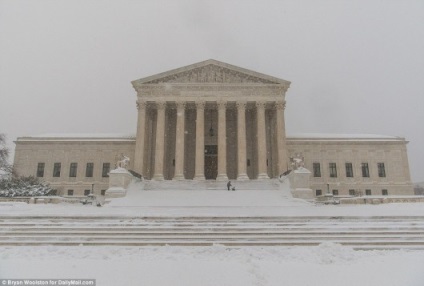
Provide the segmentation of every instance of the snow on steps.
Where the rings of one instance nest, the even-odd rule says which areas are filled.
[[[144,180],[143,183],[143,189],[146,190],[210,190],[227,190],[227,181],[205,180],[201,181],[193,180],[184,180],[180,181],[176,180],[165,180],[161,181],[149,180]],[[278,179],[268,179],[266,180],[246,180],[242,181],[236,180],[231,180],[233,186],[238,190],[279,190],[280,186],[280,183]]]
[[[286,184],[281,184],[277,179],[267,180],[232,181],[232,185],[237,189],[234,191],[228,191],[226,186],[227,182],[207,181],[152,181],[134,182],[129,185],[125,197],[111,199],[107,207],[129,207],[144,206],[153,207],[157,206],[190,207],[247,207],[251,206],[260,207],[270,207],[303,206],[311,204],[303,200],[293,198],[291,194],[290,189]]]
[[[47,216],[43,217],[20,217],[2,216],[0,220],[0,245],[5,246],[36,245],[82,245],[151,246],[171,245],[190,246],[201,246],[219,244],[230,246],[312,246],[329,241],[351,246],[357,249],[396,249],[400,248],[419,249],[424,249],[424,217],[407,216],[399,217],[132,217],[80,217],[76,216],[68,217]]]

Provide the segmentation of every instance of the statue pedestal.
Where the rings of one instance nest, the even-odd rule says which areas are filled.
[[[130,182],[132,181],[133,177],[126,169],[118,167],[118,168],[111,171],[110,170],[109,177],[109,187],[106,191],[106,197],[109,198],[120,197],[124,197],[126,194],[126,190]]]
[[[294,198],[298,198],[306,200],[314,200],[314,195],[312,189],[310,189],[310,178],[311,172],[305,168],[303,167],[299,167],[298,169],[294,170],[288,175],[290,183],[291,191],[292,195]]]

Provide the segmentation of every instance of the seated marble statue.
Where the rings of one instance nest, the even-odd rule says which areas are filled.
[[[119,168],[123,168],[127,169],[130,161],[130,158],[124,155],[123,154],[123,159],[117,162],[117,167]]]

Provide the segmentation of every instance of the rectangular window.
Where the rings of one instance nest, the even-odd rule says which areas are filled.
[[[103,163],[102,173],[102,177],[109,177],[108,172],[109,174],[110,168],[110,163]]]
[[[384,196],[388,196],[388,190],[386,189],[382,189],[382,195]]]
[[[316,196],[321,196],[322,194],[322,190],[316,190]]]
[[[77,173],[77,163],[71,163],[70,166],[69,177],[76,177]]]
[[[369,170],[368,163],[363,163],[361,164],[362,172],[362,177],[369,177]]]
[[[345,164],[346,170],[346,177],[353,177],[353,170],[352,163],[347,163]]]
[[[53,173],[53,177],[60,177],[61,169],[61,163],[54,163]]]
[[[43,177],[44,175],[44,173],[45,163],[38,163],[37,168],[37,177]]]
[[[68,190],[68,196],[73,196],[74,192],[73,190]]]
[[[371,190],[370,189],[366,189],[366,195],[369,196],[371,195]]]
[[[383,163],[378,163],[378,176],[381,177],[386,177],[385,166],[385,164]]]
[[[336,163],[329,163],[330,177],[335,177],[333,178],[337,177],[337,172]]]
[[[314,177],[321,177],[320,164],[321,163],[313,163],[313,171]]]
[[[93,175],[94,163],[87,163],[86,168],[86,177],[93,177]]]
[[[106,190],[101,190],[101,195],[104,196],[105,196]]]
[[[339,190],[332,190],[333,195],[336,196],[339,194],[338,191]]]
[[[355,196],[355,190],[353,189],[349,189],[349,195],[351,196]]]
[[[90,190],[84,190],[84,196],[88,196],[90,194]]]

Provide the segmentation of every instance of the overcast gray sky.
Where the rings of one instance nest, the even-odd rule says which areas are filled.
[[[48,133],[136,133],[136,94],[129,81],[212,58],[291,81],[292,85],[287,94],[286,124],[288,134],[312,132],[319,133],[368,133],[401,136],[410,141],[408,148],[413,182],[424,181],[423,163],[424,159],[424,0],[391,1],[385,0],[347,1],[218,1],[182,1],[178,0],[160,1],[6,1],[0,0],[0,133],[6,133],[11,147],[16,137]]]

